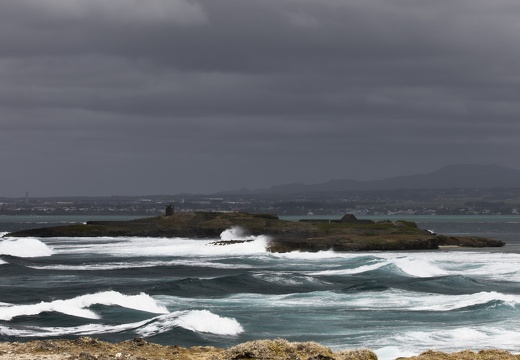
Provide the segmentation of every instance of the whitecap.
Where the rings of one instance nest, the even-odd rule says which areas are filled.
[[[51,256],[54,252],[51,248],[41,241],[37,239],[31,238],[22,238],[20,239],[8,239],[0,241],[0,255],[9,255],[13,256],[26,258]]]
[[[458,295],[429,294],[426,296],[420,292],[415,292],[392,289],[374,294],[369,294],[363,293],[352,295],[345,295],[342,301],[344,305],[350,308],[355,308],[359,310],[379,310],[388,309],[414,311],[421,311],[440,312],[457,310],[477,305],[483,305],[494,301],[498,301],[509,306],[514,306],[520,303],[520,296],[516,295],[509,295],[496,292],[481,292],[473,294]]]
[[[371,271],[376,270],[391,263],[387,261],[382,262],[370,265],[364,265],[354,268],[348,269],[326,270],[315,272],[311,272],[307,274],[317,276],[324,275],[343,275],[358,274]]]
[[[97,264],[67,265],[39,265],[27,266],[30,268],[38,270],[78,271],[89,271],[112,270],[159,267],[164,266],[178,266],[201,267],[221,269],[236,269],[238,268],[247,269],[252,267],[250,265],[236,264],[229,264],[207,261],[199,261],[188,259],[178,259],[180,260],[168,261],[155,261],[133,262],[113,262]]]
[[[239,226],[235,226],[222,232],[220,235],[221,240],[225,241],[234,240],[253,240],[257,237],[249,235],[246,235],[246,230],[243,228]]]
[[[434,348],[442,349],[447,352],[458,351],[469,348],[475,351],[486,349],[495,349],[499,343],[501,349],[514,352],[518,352],[518,344],[520,341],[520,334],[511,324],[503,323],[503,328],[496,326],[492,327],[486,326],[469,326],[461,327],[436,329],[431,331],[410,331],[404,332],[393,337],[389,340],[394,341],[410,348],[415,349],[417,353]],[[422,349],[416,347],[421,343]]]
[[[167,332],[178,327],[194,332],[207,333],[218,335],[235,336],[245,331],[242,327],[234,318],[221,317],[207,310],[193,310],[189,311],[180,311],[158,316],[145,320],[137,322],[117,325],[99,324],[92,324],[70,327],[46,327],[28,326],[21,329],[8,326],[0,326],[0,334],[5,336],[22,337],[56,337],[67,335],[82,336],[115,333],[126,331],[133,331],[140,336],[147,337]]]
[[[355,258],[359,257],[359,254],[340,252],[336,252],[332,250],[328,250],[324,251],[312,252],[307,252],[295,251],[284,253],[273,253],[272,256],[276,258],[288,259],[293,260],[309,260],[307,261],[318,260],[316,261],[327,259],[348,259]]]
[[[140,322],[127,324],[115,325],[95,324],[91,324],[69,327],[47,327],[29,326],[22,328],[16,328],[8,326],[0,326],[0,334],[6,336],[19,337],[17,338],[26,337],[60,337],[65,335],[70,336],[86,336],[90,335],[115,333],[132,330],[138,327],[146,324],[149,320],[145,320]]]
[[[423,259],[416,259],[407,257],[405,258],[398,258],[393,260],[393,263],[400,269],[404,272],[415,277],[420,277],[425,278],[429,277],[444,276],[449,274],[449,272],[444,270],[437,266],[432,263],[431,261]]]
[[[378,256],[393,262],[400,270],[409,275],[417,277],[431,277],[451,275],[460,275],[473,278],[477,277],[482,278],[495,279],[501,281],[506,278],[510,281],[520,281],[520,254],[514,253],[479,252],[475,251],[468,252],[462,251],[452,252],[436,251],[420,252],[403,255],[403,253],[379,253]]]
[[[290,272],[268,272],[266,273],[253,273],[252,276],[257,279],[267,282],[279,285],[288,286],[297,286],[309,284],[319,284],[326,283],[319,280],[310,276],[301,275]]]
[[[149,323],[145,326],[137,330],[139,334],[146,337],[151,336],[168,331],[175,327],[180,327],[194,332],[233,336],[242,333],[244,330],[238,321],[232,318],[221,317],[207,310],[193,310],[189,311],[176,312],[166,315],[154,318],[154,321]]]
[[[144,293],[137,295],[126,295],[113,291],[106,291],[93,294],[88,294],[65,300],[55,300],[51,302],[41,302],[37,304],[15,305],[0,305],[0,319],[8,321],[18,316],[28,316],[37,315],[44,312],[58,312],[73,316],[92,319],[99,319],[99,316],[94,312],[88,309],[90,306],[99,304],[109,306],[116,305],[127,308],[152,313],[169,313],[166,308],[156,303],[154,299]]]
[[[427,297],[422,305],[412,306],[409,310],[416,311],[447,311],[466,308],[472,306],[486,304],[495,301],[499,301],[510,306],[516,306],[520,301],[520,297],[516,295],[509,295],[496,292],[480,292],[475,294],[459,295],[431,295]],[[426,299],[428,298],[433,298],[430,300]]]
[[[419,354],[409,351],[405,351],[395,346],[387,346],[382,348],[374,350],[377,356],[378,360],[393,360],[399,358],[406,357],[410,357],[418,355]]]
[[[56,251],[61,254],[96,254],[120,257],[178,257],[182,256],[192,258],[197,257],[228,256],[239,256],[262,255],[267,253],[266,248],[270,240],[267,236],[256,236],[253,241],[226,245],[215,245],[215,240],[208,240],[177,238],[114,238],[112,242],[105,238],[104,243],[89,243],[93,240],[89,238],[82,239],[82,246],[72,243],[63,246],[56,245]]]

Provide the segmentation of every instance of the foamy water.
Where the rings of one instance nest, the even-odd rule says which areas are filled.
[[[28,258],[33,257],[40,257],[49,256],[53,254],[53,250],[43,242],[37,239],[29,238],[22,238],[20,239],[12,239],[0,240],[0,255],[8,255],[12,256]]]
[[[138,337],[165,344],[230,346],[248,340],[283,337],[293,341],[318,341],[337,350],[364,347],[373,348],[383,360],[420,353],[428,349],[455,350],[470,348],[477,350],[496,346],[519,353],[520,303],[520,254],[505,251],[447,251],[338,253],[332,252],[271,254],[266,249],[270,238],[248,235],[238,227],[222,232],[220,239],[113,238],[3,239],[0,243],[0,284],[4,291],[0,293],[0,340],[16,341],[25,339],[88,335],[111,341],[118,341]],[[224,246],[214,244],[219,240],[248,240]]]
[[[115,305],[127,308],[153,313],[166,313],[169,311],[164,307],[159,305],[149,296],[143,293],[136,295],[129,296],[113,291],[109,291],[100,293],[83,295],[72,299],[62,300],[56,300],[49,302],[41,302],[37,304],[18,305],[8,304],[0,305],[0,320],[11,320],[17,316],[37,315],[46,312],[59,312],[65,314],[84,318],[95,319],[99,319],[99,316],[88,308],[94,305],[107,305],[105,306]]]

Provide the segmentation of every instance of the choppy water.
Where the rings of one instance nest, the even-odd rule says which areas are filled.
[[[446,350],[500,348],[520,353],[520,255],[517,250],[520,238],[520,217],[416,217],[407,219],[417,221],[421,227],[444,233],[488,235],[509,242],[505,248],[459,251],[336,253],[332,252],[273,254],[264,251],[268,238],[259,236],[252,242],[223,246],[211,245],[212,240],[149,238],[93,238],[7,239],[0,242],[0,340],[21,341],[38,338],[93,336],[104,340],[117,341],[137,337],[164,344],[230,346],[247,340],[282,337],[294,341],[316,341],[336,349],[367,347],[375,350],[383,360],[413,354],[429,349]],[[90,220],[79,217],[2,217],[0,221],[0,232],[24,228]],[[237,238],[236,234],[224,233],[222,238]]]

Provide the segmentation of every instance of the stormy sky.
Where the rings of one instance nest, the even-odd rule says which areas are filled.
[[[262,188],[289,182],[315,183],[340,178],[363,180],[430,172],[450,163],[499,164],[520,170],[520,2],[514,0],[103,0],[1,0],[0,7],[0,196],[46,196],[205,193],[243,188]]]

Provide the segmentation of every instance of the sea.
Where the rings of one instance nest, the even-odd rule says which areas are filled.
[[[265,250],[270,239],[266,236],[249,236],[237,227],[229,229],[220,234],[221,239],[243,239],[252,241],[223,246],[214,244],[215,239],[112,237],[77,238],[0,238],[0,341],[20,341],[88,336],[113,342],[136,338],[167,345],[228,347],[251,340],[283,338],[292,341],[316,341],[335,350],[362,348],[371,348],[383,360],[419,354],[429,349],[451,352],[466,349],[476,350],[498,348],[520,354],[520,216],[406,216],[360,217],[375,220],[414,220],[421,228],[448,235],[479,235],[503,240],[508,244],[501,248],[483,248],[473,249],[447,248],[425,251],[367,252],[270,253]],[[15,230],[85,222],[91,220],[126,220],[132,217],[109,216],[0,216],[0,236]]]

